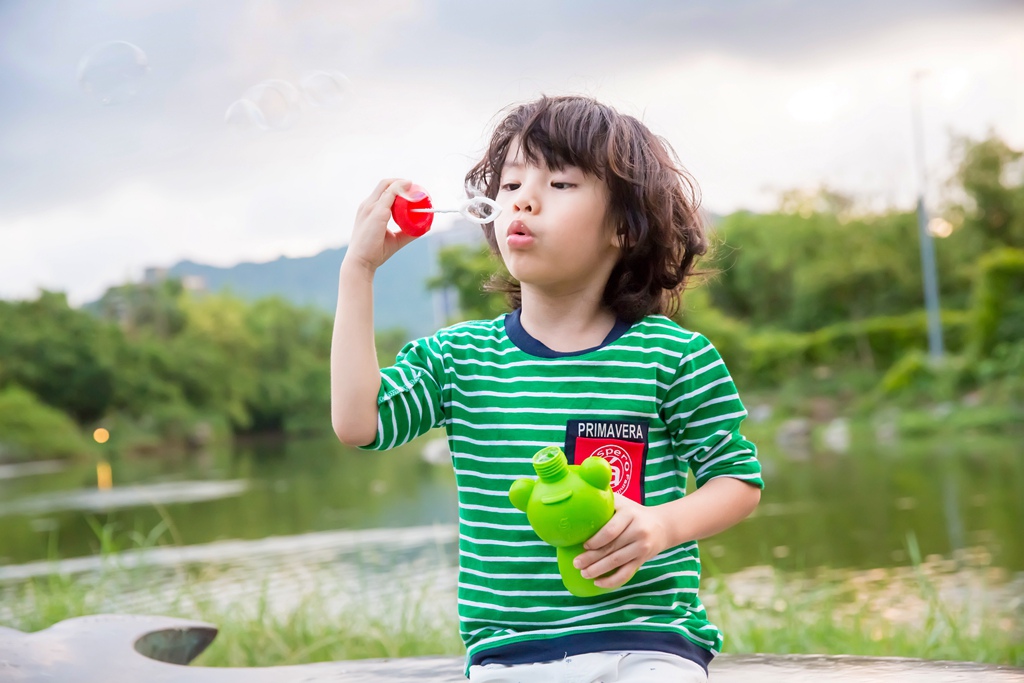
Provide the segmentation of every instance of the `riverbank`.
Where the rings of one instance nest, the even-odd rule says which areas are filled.
[[[441,566],[427,555],[412,559],[399,580],[349,576],[343,589],[325,573],[312,572],[285,586],[280,581],[299,578],[276,570],[240,582],[231,569],[191,566],[157,569],[119,567],[117,554],[106,556],[102,570],[86,577],[53,574],[0,588],[4,604],[0,624],[29,632],[71,617],[111,612],[156,614],[200,620],[218,625],[220,635],[196,663],[205,666],[255,667],[367,658],[463,654],[454,608],[456,575],[453,565]],[[953,557],[918,558],[912,565],[886,570],[786,573],[764,566],[720,576],[710,567],[702,594],[711,616],[726,632],[725,653],[803,653],[914,657],[1024,666],[1024,573],[1014,576],[987,566],[983,553],[962,552]],[[225,593],[228,584],[247,588]]]
[[[875,392],[869,380],[857,374],[838,379],[791,381],[771,391],[757,390],[741,392],[749,414],[744,424],[744,434],[760,446],[764,443],[776,443],[784,450],[796,451],[797,456],[814,448],[846,452],[854,435],[886,444],[901,438],[929,437],[952,431],[999,434],[1015,433],[1024,421],[1024,407],[1016,395],[1008,395],[1002,382],[983,390],[959,395],[935,394],[924,389],[910,396],[884,397]],[[110,435],[110,443],[96,444],[92,434],[58,411],[39,403],[27,391],[9,390],[0,396],[0,465],[39,460],[99,461],[128,457],[179,457],[185,453],[226,446],[239,439],[331,437],[329,423],[317,425],[311,416],[305,429],[295,434],[273,433],[251,436],[234,437],[224,421],[206,416],[180,415],[137,421],[115,416],[103,422]]]

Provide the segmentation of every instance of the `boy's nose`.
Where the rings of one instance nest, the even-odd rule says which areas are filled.
[[[513,205],[514,210],[529,213],[534,213],[538,206],[538,201],[534,193],[522,187],[514,200]]]

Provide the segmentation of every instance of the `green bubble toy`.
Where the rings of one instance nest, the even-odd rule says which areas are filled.
[[[573,565],[573,560],[584,550],[583,544],[608,522],[614,513],[614,498],[610,485],[612,470],[610,464],[599,456],[590,456],[579,465],[568,465],[565,454],[556,445],[541,449],[533,456],[532,463],[539,479],[522,478],[515,481],[509,491],[510,500],[516,508],[526,513],[530,525],[541,539],[556,548],[557,563],[563,583],[570,593],[578,597],[590,597],[606,593],[611,589],[596,587],[593,579],[585,579]]]

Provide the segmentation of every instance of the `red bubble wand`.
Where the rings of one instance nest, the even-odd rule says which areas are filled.
[[[426,233],[431,227],[434,213],[459,213],[468,221],[482,225],[494,221],[501,212],[501,207],[493,200],[487,197],[476,197],[465,200],[456,209],[438,209],[433,207],[429,196],[423,188],[415,184],[410,186],[406,192],[397,196],[392,204],[392,217],[402,231],[414,237],[418,237]]]

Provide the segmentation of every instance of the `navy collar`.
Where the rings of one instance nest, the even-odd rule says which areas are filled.
[[[598,346],[573,352],[560,352],[551,349],[541,342],[530,335],[523,327],[520,318],[522,308],[518,308],[505,316],[505,328],[507,336],[519,349],[533,356],[545,358],[557,358],[583,355],[602,348],[614,342],[626,333],[631,325],[623,320],[617,318],[614,326],[605,338]]]

